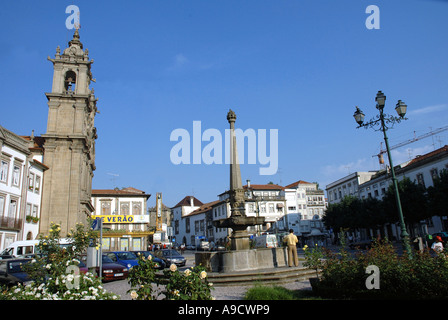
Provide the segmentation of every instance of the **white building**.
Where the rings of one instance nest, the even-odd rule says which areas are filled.
[[[358,189],[360,185],[370,180],[378,171],[369,171],[367,172],[355,172],[348,175],[326,186],[326,190],[328,199],[328,203],[332,204],[340,202],[345,196],[358,196]]]
[[[36,239],[39,231],[39,222],[41,206],[42,192],[42,185],[44,172],[47,168],[42,162],[43,150],[41,146],[43,141],[40,137],[21,137],[6,129],[0,126],[0,242],[0,250],[4,248],[14,241]]]
[[[411,160],[394,167],[396,177],[398,181],[407,178],[427,188],[433,185],[434,178],[438,176],[441,171],[448,168],[448,145],[441,148],[423,155],[418,156]],[[368,181],[359,186],[358,197],[362,199],[371,198],[375,198],[381,201],[392,181],[389,169],[380,171]],[[422,230],[410,230],[412,235],[438,232],[448,230],[448,221],[446,216],[442,217],[434,216],[426,221],[422,221],[420,226]],[[396,228],[391,228],[388,233],[392,232],[396,236],[402,232]]]
[[[359,172],[353,173],[330,184],[326,188],[329,201],[330,204],[339,202],[343,197],[351,195],[361,199],[374,198],[382,200],[387,190],[392,183],[390,168],[378,171],[364,172]],[[443,170],[448,168],[448,145],[424,155],[418,156],[411,160],[394,167],[396,176],[399,181],[406,177],[426,187],[432,186],[434,178]],[[434,216],[426,221],[422,221],[416,230],[410,230],[411,236],[418,235],[430,234],[448,229],[448,222],[447,217]],[[390,238],[394,237],[398,239],[401,231],[397,225],[386,225],[383,231]]]
[[[284,187],[273,184],[251,184],[248,179],[247,185],[243,186],[246,192],[246,203],[245,207],[247,216],[259,216],[265,218],[265,222],[263,225],[251,227],[248,230],[250,234],[260,234],[264,232],[271,232],[269,233],[279,232],[280,230],[285,231],[285,223],[284,218],[286,213],[285,208],[286,203],[285,200],[285,194]]]
[[[212,208],[211,219],[211,223],[213,234],[213,241],[217,244],[224,245],[228,241],[231,234],[231,229],[225,228],[218,228],[213,225],[213,221],[220,220],[230,217],[230,206],[228,194],[226,191],[225,193],[218,195],[219,199],[216,203],[213,204]]]
[[[312,183],[300,180],[286,186],[285,185],[286,205],[287,212],[286,219],[288,225],[287,228],[294,230],[295,234],[307,238],[311,238],[324,237],[326,233],[323,224],[321,220],[324,214],[327,204],[323,190],[320,190],[317,183]]]
[[[91,199],[94,210],[92,214],[92,218],[103,218],[103,250],[107,251],[118,250],[146,250],[148,245],[147,241],[147,237],[152,234],[149,230],[149,214],[147,211],[147,201],[151,195],[137,189],[129,187],[129,188],[120,189],[92,190],[92,195]]]
[[[174,229],[174,237],[176,238],[176,242],[187,245],[194,245],[196,236],[194,227],[196,222],[194,221],[198,221],[198,217],[193,217],[193,229],[192,226],[190,214],[197,209],[204,205],[202,202],[193,196],[186,196],[177,204],[171,208],[172,214],[172,222]]]

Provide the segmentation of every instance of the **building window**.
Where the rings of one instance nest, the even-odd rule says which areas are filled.
[[[424,187],[425,187],[425,184],[423,174],[419,173],[421,174],[418,174],[416,175],[417,181],[418,184]]]
[[[37,218],[38,216],[38,206],[34,205],[33,204],[33,209],[32,216]]]
[[[186,233],[190,233],[190,219],[191,218],[187,217],[185,223],[186,223],[185,228],[186,226]]]
[[[29,203],[26,204],[26,209],[25,216],[31,216],[31,209],[32,205]]]
[[[4,215],[5,198],[5,196],[1,195],[0,195],[0,217],[3,217]]]
[[[434,168],[430,170],[430,174],[433,182],[434,184],[434,180],[438,178],[438,172],[437,168]]]
[[[129,215],[130,213],[129,202],[121,202],[120,205],[120,214],[123,215]]]
[[[35,185],[34,192],[37,194],[39,194],[40,190],[41,181],[41,177],[37,175],[35,177]]]
[[[111,201],[101,201],[101,214],[104,215],[110,215],[111,213]]]
[[[28,187],[30,191],[33,191],[34,189],[34,173],[30,173],[29,178]]]
[[[139,202],[132,202],[132,214],[135,215],[141,215],[142,211],[141,203]]]
[[[179,221],[177,220],[176,219],[175,224],[174,229],[175,227],[175,233],[176,235],[179,234]]]
[[[0,181],[6,183],[7,181],[8,170],[9,164],[7,161],[3,160],[1,160],[0,169]]]
[[[20,177],[21,167],[19,165],[15,164],[14,163],[13,172],[13,180],[12,182],[13,186],[20,186]]]
[[[11,199],[9,206],[8,217],[12,219],[14,219],[16,215],[17,209],[17,200],[13,199]]]
[[[274,205],[275,204],[271,203],[269,205],[269,213],[275,213]]]

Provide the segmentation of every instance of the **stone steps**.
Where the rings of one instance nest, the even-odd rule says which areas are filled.
[[[270,284],[276,284],[297,281],[303,281],[313,277],[316,275],[314,270],[298,266],[300,267],[285,267],[247,271],[224,273],[208,273],[207,277],[209,282],[213,283],[214,286],[229,286],[252,285],[257,283]]]

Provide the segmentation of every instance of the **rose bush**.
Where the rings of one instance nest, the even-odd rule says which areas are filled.
[[[212,283],[208,283],[206,270],[201,266],[197,266],[191,269],[187,269],[181,273],[173,263],[168,270],[164,270],[164,276],[167,281],[163,293],[167,299],[172,300],[212,300],[213,298],[211,294]]]
[[[432,255],[427,250],[421,253],[416,252],[411,256],[398,254],[393,245],[388,241],[374,241],[372,248],[366,251],[359,251],[353,255],[349,255],[345,249],[341,250],[342,254],[324,251],[325,261],[322,266],[322,272],[317,291],[322,297],[341,298],[368,298],[391,299],[421,299],[448,298],[448,260],[445,254]],[[366,273],[367,267],[372,265],[377,267],[379,272],[379,289],[367,289],[366,282],[371,273]]]
[[[70,245],[61,246],[60,225],[52,223],[48,235],[39,237],[38,251],[41,255],[23,266],[24,270],[28,273],[33,281],[25,285],[18,285],[11,288],[4,288],[2,294],[2,299],[15,300],[114,300],[119,298],[117,295],[106,292],[102,286],[101,280],[91,273],[81,273],[79,267],[79,262],[76,258],[86,251],[90,241],[95,241],[96,237],[96,233],[89,229],[87,231],[82,224],[77,224],[75,229],[67,235],[67,239]]]
[[[207,273],[203,267],[197,266],[191,269],[187,269],[183,272],[179,271],[176,265],[172,264],[169,268],[164,270],[162,274],[157,275],[155,271],[155,264],[149,259],[139,256],[139,264],[132,268],[128,278],[131,288],[128,292],[133,300],[151,300],[156,299],[179,300],[209,300],[213,299],[211,294],[212,284],[207,281]]]

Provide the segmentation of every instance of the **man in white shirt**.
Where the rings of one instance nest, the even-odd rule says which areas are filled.
[[[436,240],[431,247],[431,249],[435,251],[436,253],[440,253],[443,252],[443,247],[442,240],[440,236],[436,236]]]

